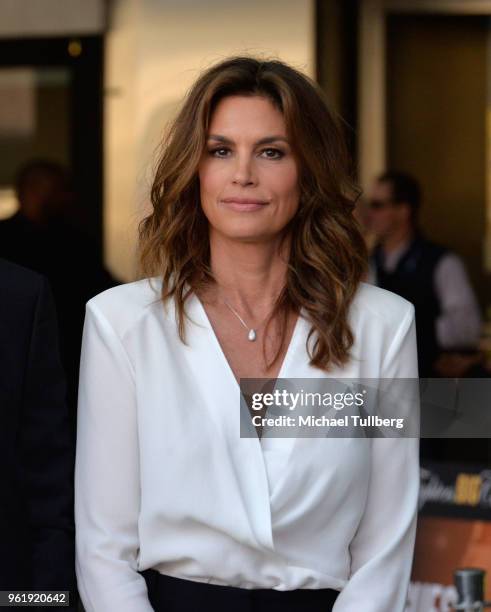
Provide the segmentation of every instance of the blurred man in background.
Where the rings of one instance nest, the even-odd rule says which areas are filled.
[[[75,412],[82,330],[86,302],[95,295],[118,283],[101,264],[97,247],[71,220],[72,205],[74,196],[66,169],[58,163],[42,159],[30,161],[19,170],[16,179],[16,193],[20,209],[13,216],[0,222],[0,256],[6,259],[41,273],[47,277],[54,295],[60,330],[60,348],[68,385],[68,400],[71,411],[72,427],[75,428]]]
[[[415,305],[420,378],[429,377],[463,375],[455,373],[447,352],[471,351],[477,348],[482,323],[479,308],[462,260],[451,250],[427,239],[418,225],[418,212],[421,202],[421,190],[417,181],[406,173],[390,171],[381,175],[376,179],[371,192],[367,217],[368,228],[376,236],[376,243],[371,256],[368,281],[400,295]]]
[[[74,439],[71,433],[64,375],[59,355],[56,316],[52,295],[46,279],[38,274],[0,259],[0,483],[2,500],[0,507],[0,591],[23,590],[70,590],[70,610],[76,610],[76,595],[73,498]]]

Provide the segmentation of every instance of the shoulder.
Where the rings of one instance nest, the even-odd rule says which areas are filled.
[[[88,301],[86,305],[86,312],[92,315],[106,320],[115,330],[122,334],[150,310],[162,304],[160,298],[162,283],[160,278],[154,277],[119,285],[103,291]]]
[[[15,214],[11,216],[0,220],[0,231],[6,231],[16,225],[19,221],[19,214]]]
[[[456,271],[458,272],[465,271],[465,265],[462,257],[455,252],[449,249],[447,249],[442,255],[442,256],[438,262],[437,271],[443,269],[447,269],[451,271]]]
[[[405,319],[409,322],[414,318],[414,308],[413,304],[404,298],[388,290],[363,282],[361,282],[353,300],[350,313],[352,326],[356,329],[361,326],[369,325],[379,329],[389,332],[398,328]]]
[[[471,280],[463,260],[459,255],[452,251],[449,251],[439,260],[434,272],[434,285],[440,299],[444,299],[448,296],[449,301],[455,302],[456,298],[460,302],[468,300],[476,301],[475,295]]]
[[[4,259],[0,259],[0,304],[1,316],[0,329],[1,343],[7,346],[15,339],[17,346],[23,346],[23,342],[31,335],[33,324],[42,320],[45,326],[48,320],[52,326],[56,313],[49,284],[44,276],[36,272],[13,263]]]
[[[9,296],[11,301],[17,301],[20,299],[35,299],[45,282],[45,278],[40,274],[34,271],[4,259],[0,257],[0,291],[2,294],[2,301],[6,298],[3,296]]]

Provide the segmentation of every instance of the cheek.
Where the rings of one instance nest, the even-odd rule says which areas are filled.
[[[298,174],[295,166],[293,165],[281,169],[281,171],[275,173],[271,178],[271,185],[280,200],[292,206],[298,204],[299,195]]]
[[[375,211],[371,213],[374,221],[379,223],[383,223],[387,222],[389,218],[387,212],[383,211]]]
[[[222,173],[212,166],[206,165],[202,168],[200,168],[198,174],[199,178],[201,206],[207,217],[215,215],[215,204],[223,192],[224,184]]]
[[[210,165],[205,163],[200,167],[198,172],[200,184],[200,188],[202,195],[212,193],[217,189],[217,185],[218,181],[217,173]]]
[[[371,218],[373,219],[373,223],[376,227],[385,226],[387,223],[387,218],[385,215],[381,214],[377,216],[376,214]]]
[[[383,214],[380,219],[379,224],[380,227],[384,229],[389,229],[393,226],[394,222],[393,216],[390,214]]]

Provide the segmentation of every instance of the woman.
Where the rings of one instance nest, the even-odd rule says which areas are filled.
[[[365,247],[352,215],[354,192],[346,171],[346,152],[335,121],[316,86],[302,74],[280,62],[236,56],[205,71],[192,88],[167,137],[152,189],[153,212],[141,223],[141,263],[147,279],[108,290],[87,303],[81,367],[76,474],[77,575],[86,612],[129,612],[209,610],[391,612],[404,610],[413,551],[419,478],[417,439],[307,438],[269,440],[239,436],[239,382],[241,378],[417,377],[414,308],[403,298],[360,282],[366,266]]]

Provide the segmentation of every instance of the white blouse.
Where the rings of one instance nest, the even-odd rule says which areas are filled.
[[[165,309],[159,300],[160,282],[153,278],[153,286],[146,280],[122,285],[103,292],[87,303],[81,360],[75,483],[76,569],[81,597],[87,612],[152,612],[144,579],[138,572],[152,567],[163,574],[195,581],[246,588],[270,588],[279,590],[331,588],[340,590],[333,612],[398,612],[404,610],[411,569],[416,525],[419,484],[418,438],[240,438],[240,390],[200,301],[194,294],[185,305],[193,323],[187,322],[187,347],[179,340],[172,301]],[[306,341],[310,325],[304,317],[299,317],[278,378],[417,378],[417,365],[414,308],[409,302],[388,291],[361,283],[348,315],[356,339],[349,364],[328,374],[308,365]]]

